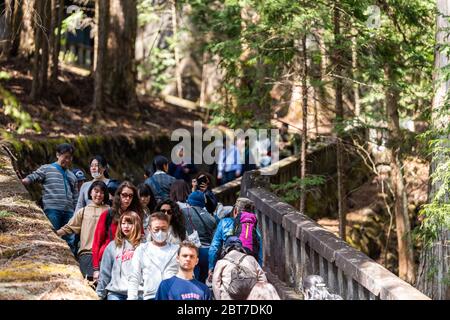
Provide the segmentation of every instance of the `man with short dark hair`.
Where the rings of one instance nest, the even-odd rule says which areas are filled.
[[[176,258],[179,246],[167,242],[168,237],[169,221],[167,215],[161,212],[155,212],[150,217],[149,231],[151,234],[152,241],[144,243],[138,246],[132,258],[132,270],[128,279],[129,286],[128,291],[128,300],[137,300],[139,287],[143,283],[143,300],[154,300],[156,293],[161,281],[173,277],[178,271],[178,264]]]
[[[71,144],[64,143],[57,146],[56,153],[57,161],[50,164],[43,165],[21,181],[26,186],[36,183],[41,183],[43,187],[43,208],[46,215],[55,230],[59,230],[62,227],[67,224],[72,217],[75,209],[78,197],[77,180],[76,176],[68,169],[70,168],[75,150]],[[77,249],[74,243],[74,234],[63,237],[69,245],[75,256]]]
[[[198,253],[199,254],[198,248],[192,243],[188,241],[185,241],[180,244],[178,251],[177,260],[179,264],[178,274],[169,279],[162,281],[157,292],[155,300],[211,300],[211,291],[206,285],[194,278],[194,269],[199,261]]]
[[[167,158],[163,156],[159,155],[154,158],[153,166],[154,174],[144,182],[150,186],[157,201],[158,202],[162,201],[169,198],[171,185],[177,180],[168,174],[167,174],[169,166],[169,162]]]

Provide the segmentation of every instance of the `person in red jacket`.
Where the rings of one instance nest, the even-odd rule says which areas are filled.
[[[94,281],[97,281],[99,276],[100,264],[103,253],[109,243],[114,240],[118,224],[121,214],[127,211],[133,211],[138,213],[142,222],[143,212],[139,197],[137,188],[129,181],[124,181],[118,188],[114,197],[112,207],[102,213],[98,221],[95,231],[92,249],[92,258],[94,273],[93,275]]]

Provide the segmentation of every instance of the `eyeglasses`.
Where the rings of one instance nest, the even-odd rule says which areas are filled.
[[[173,209],[161,209],[160,211],[165,214],[171,215],[173,213],[172,210]]]
[[[132,194],[122,193],[120,194],[122,198],[127,198],[131,199],[135,196]]]

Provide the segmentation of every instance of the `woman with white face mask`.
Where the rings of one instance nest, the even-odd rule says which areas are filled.
[[[80,209],[84,207],[92,201],[88,199],[88,191],[91,185],[95,181],[103,181],[107,186],[110,180],[107,169],[108,165],[106,159],[100,155],[96,155],[90,159],[90,175],[94,178],[92,181],[86,182],[82,185],[79,194],[77,205],[75,211],[76,213]],[[106,202],[109,199],[105,199]]]

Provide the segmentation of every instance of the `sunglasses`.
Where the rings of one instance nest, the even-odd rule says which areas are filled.
[[[165,214],[171,215],[173,213],[172,210],[173,209],[161,209],[160,211]]]
[[[122,193],[120,194],[122,198],[127,198],[131,199],[135,196],[132,194]]]

